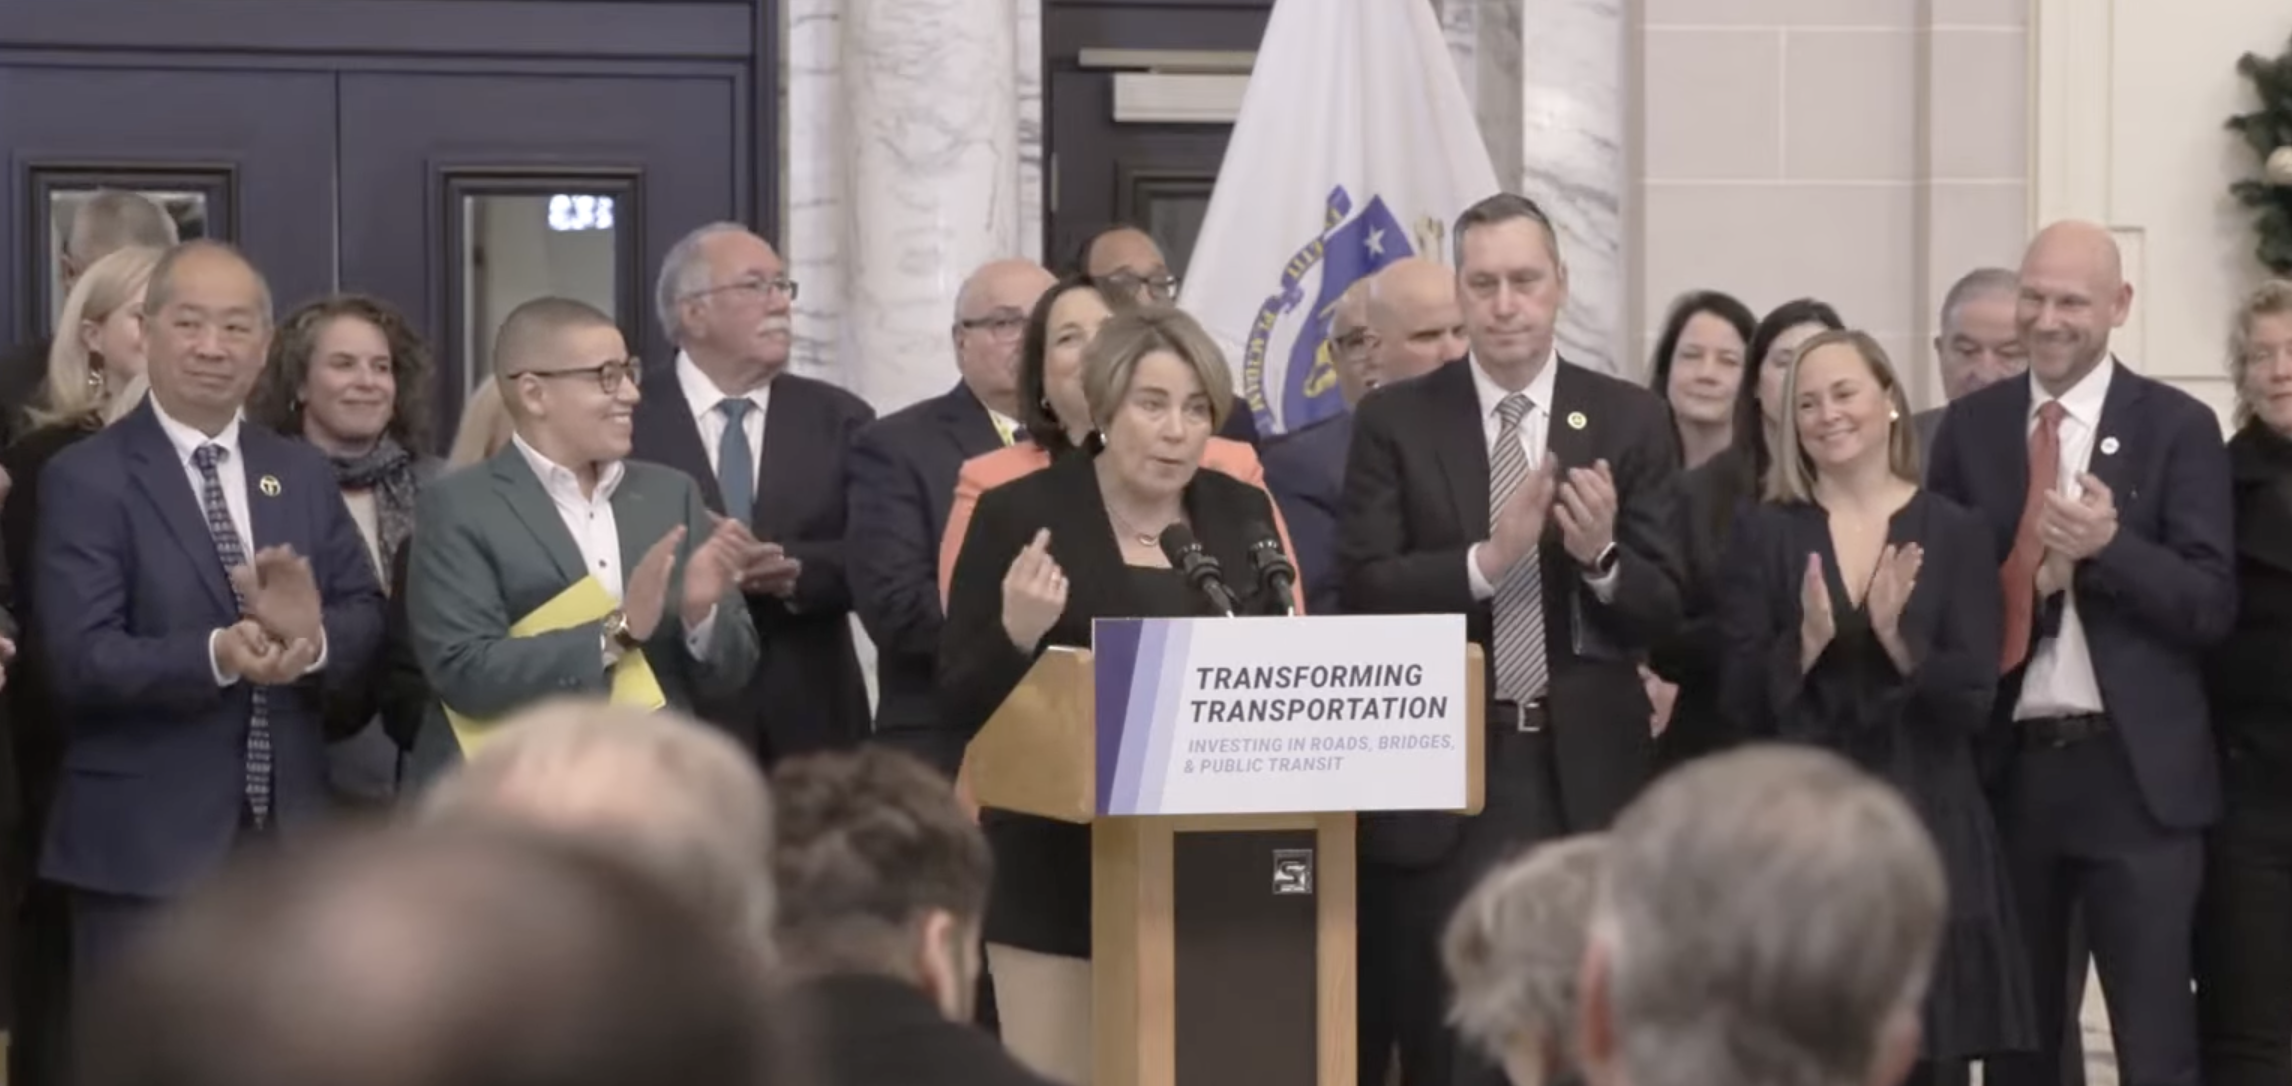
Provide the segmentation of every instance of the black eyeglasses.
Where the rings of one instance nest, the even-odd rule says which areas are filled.
[[[1006,341],[1018,339],[1023,333],[1028,321],[1027,316],[1010,313],[998,313],[983,317],[958,320],[958,327],[965,330],[986,332],[996,339]]]
[[[1147,276],[1128,271],[1117,271],[1101,276],[1092,277],[1095,284],[1106,290],[1126,295],[1135,295],[1143,288],[1154,301],[1166,302],[1174,299],[1181,282],[1177,277],[1166,272],[1158,276]]]
[[[609,362],[590,367],[550,370],[529,370],[509,375],[510,379],[526,376],[541,378],[558,378],[586,376],[595,380],[605,394],[615,394],[625,379],[631,386],[642,386],[642,370],[640,362],[634,358],[624,360]]]
[[[799,296],[799,283],[784,275],[773,277],[751,276],[691,292],[684,297],[695,298],[725,292],[738,292],[766,298],[775,293],[783,295],[792,303]]]

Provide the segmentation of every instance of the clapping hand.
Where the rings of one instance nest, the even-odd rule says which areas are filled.
[[[1561,530],[1564,547],[1578,563],[1587,567],[1595,564],[1614,539],[1614,524],[1619,502],[1611,470],[1606,459],[1600,459],[1590,468],[1569,468],[1565,480],[1559,484],[1552,512]]]
[[[1032,652],[1063,612],[1068,596],[1068,581],[1049,551],[1050,531],[1041,528],[1010,565],[1002,584],[1003,626],[1011,642],[1022,651]]]
[[[2090,472],[2080,476],[2081,493],[2075,499],[2049,490],[2045,495],[2039,522],[2040,538],[2049,551],[2058,552],[2073,562],[2090,558],[2113,540],[2119,523],[2112,493],[2104,483]]]
[[[1490,584],[1501,583],[1517,562],[1534,554],[1540,540],[1558,488],[1557,458],[1548,455],[1519,482],[1498,515],[1489,539],[1479,547],[1476,558],[1482,574]]]
[[[688,629],[705,620],[737,579],[740,560],[747,546],[753,543],[746,527],[728,519],[719,518],[713,531],[693,552],[686,562],[683,581],[682,617]]]
[[[214,645],[215,655],[225,674],[261,686],[285,685],[296,681],[317,662],[319,649],[314,642],[303,638],[281,643],[262,624],[252,619],[245,619],[218,632]]]
[[[676,550],[685,537],[687,529],[679,524],[668,532],[649,549],[625,577],[622,610],[628,634],[640,642],[649,640],[657,628],[665,610],[667,586],[674,567]]]
[[[1802,577],[1801,594],[1801,619],[1802,671],[1809,670],[1835,636],[1836,626],[1822,560],[1818,554],[1810,554]]]
[[[793,596],[802,567],[801,560],[788,555],[781,544],[757,539],[747,525],[721,516],[715,516],[720,529],[729,524],[733,529],[732,565],[743,593],[774,595],[784,600]]]
[[[1897,634],[1900,620],[1915,588],[1918,574],[1922,566],[1922,549],[1916,542],[1899,546],[1889,545],[1881,551],[1866,598],[1873,629],[1882,639]]]
[[[242,601],[243,616],[256,622],[271,639],[283,645],[303,640],[317,646],[323,638],[323,605],[310,564],[290,546],[274,546],[257,551],[249,563],[229,570],[229,580]]]
[[[1679,687],[1663,679],[1643,663],[1638,668],[1643,687],[1650,702],[1652,712],[1650,724],[1652,737],[1660,737],[1667,729],[1676,705]]]

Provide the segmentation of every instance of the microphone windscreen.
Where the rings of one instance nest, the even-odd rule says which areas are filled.
[[[1161,551],[1174,567],[1182,569],[1187,565],[1186,556],[1200,552],[1201,546],[1187,525],[1182,522],[1174,522],[1161,531],[1158,541]]]

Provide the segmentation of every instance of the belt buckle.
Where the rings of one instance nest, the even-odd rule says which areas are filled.
[[[1543,714],[1545,699],[1540,697],[1523,703],[1515,703],[1515,730],[1522,734],[1539,734],[1545,731],[1547,727]]]

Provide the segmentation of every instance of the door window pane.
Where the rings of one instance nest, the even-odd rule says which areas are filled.
[[[467,388],[474,389],[492,373],[491,347],[503,319],[520,304],[545,296],[565,297],[588,303],[623,324],[616,301],[620,247],[620,193],[568,192],[471,194],[463,196],[463,357],[468,359]]]

